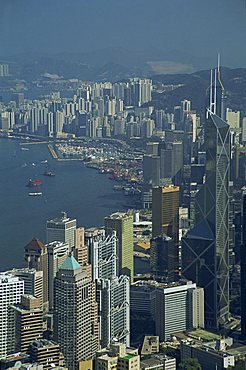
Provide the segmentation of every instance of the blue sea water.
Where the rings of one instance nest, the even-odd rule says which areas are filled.
[[[113,182],[108,179],[106,175],[99,174],[96,170],[86,168],[81,162],[69,161],[57,161],[52,158],[46,144],[27,145],[28,151],[22,151],[19,140],[0,139],[0,271],[15,267],[23,267],[23,248],[34,236],[46,242],[46,220],[58,216],[61,211],[66,211],[69,217],[77,219],[77,225],[87,227],[103,225],[105,216],[115,211],[128,209],[127,204],[130,200],[120,192],[113,190]],[[25,187],[29,179],[40,179],[42,183],[40,190]],[[39,197],[27,196],[30,191],[40,191],[44,194]],[[46,169],[56,173],[55,177],[42,176]],[[47,163],[41,163],[47,160]]]

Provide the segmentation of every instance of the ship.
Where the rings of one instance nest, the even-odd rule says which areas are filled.
[[[29,151],[29,148],[23,147],[21,147],[21,151]]]
[[[36,180],[29,179],[28,183],[25,185],[28,187],[39,187],[41,184],[41,180],[39,179],[34,179]]]
[[[43,174],[45,176],[52,177],[56,176],[54,175],[56,174],[50,171],[45,171]]]
[[[32,196],[42,196],[42,192],[29,192],[29,194],[27,195]]]

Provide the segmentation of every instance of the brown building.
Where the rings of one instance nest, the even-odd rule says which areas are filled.
[[[154,187],[152,193],[152,233],[153,237],[157,237],[164,234],[172,238],[177,246],[179,238],[179,186],[167,186],[165,187]]]
[[[34,340],[42,338],[43,332],[43,322],[42,318],[43,312],[40,304],[40,300],[31,295],[22,295],[20,304],[16,305],[10,306],[10,311],[13,316],[15,324],[15,352],[26,352],[29,346]]]
[[[47,249],[45,246],[39,239],[33,238],[25,247],[24,249],[25,267],[32,268],[30,269],[34,268],[38,271],[43,271],[43,308],[48,307],[48,256]]]
[[[62,360],[63,356],[60,352],[60,348],[59,344],[58,344],[53,341],[49,340],[41,339],[42,340],[37,340],[35,341],[29,346],[28,353],[32,362],[38,363],[41,365],[43,365],[44,369],[52,369],[56,366],[63,365],[63,361]]]

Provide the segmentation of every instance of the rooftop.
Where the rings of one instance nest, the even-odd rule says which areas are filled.
[[[73,270],[73,271],[81,268],[80,264],[77,261],[73,256],[68,256],[61,266],[60,266],[59,270]]]

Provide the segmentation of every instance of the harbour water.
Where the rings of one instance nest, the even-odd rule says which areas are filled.
[[[23,263],[23,248],[34,236],[45,242],[46,238],[45,228],[47,219],[58,216],[61,211],[66,211],[69,216],[77,219],[78,226],[90,227],[103,225],[104,217],[115,211],[125,211],[131,203],[131,197],[126,197],[123,193],[112,190],[114,183],[108,179],[106,175],[99,174],[96,170],[86,168],[81,162],[71,161],[57,161],[52,158],[46,144],[34,144],[24,146],[30,150],[22,150],[19,140],[0,139],[0,271],[15,267],[21,267]],[[42,184],[38,189],[25,187],[30,179],[40,179]],[[44,171],[51,171],[55,173],[55,177],[43,176]],[[42,196],[28,196],[29,192],[37,192],[42,192]]]

